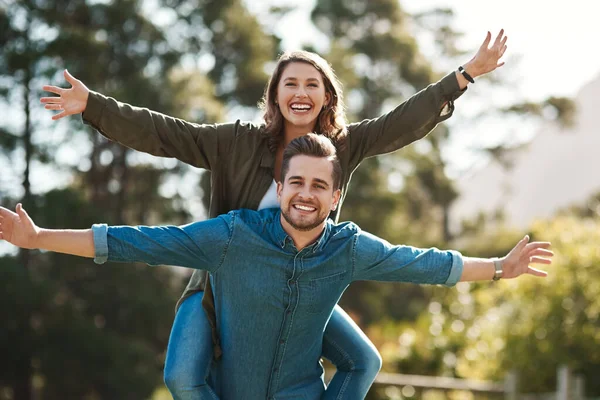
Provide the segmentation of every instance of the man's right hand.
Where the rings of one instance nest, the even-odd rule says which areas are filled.
[[[72,87],[68,89],[65,89],[54,86],[43,86],[43,90],[59,95],[56,97],[42,97],[41,102],[46,104],[45,108],[49,110],[54,110],[61,111],[60,113],[53,115],[52,119],[57,120],[63,117],[84,112],[86,108],[89,95],[89,89],[80,81],[75,78],[66,69],[64,72],[64,76],[68,83],[70,83]]]
[[[4,240],[18,247],[30,249],[36,248],[39,229],[34,223],[20,203],[16,207],[16,213],[9,210],[3,207],[0,207],[0,240]]]

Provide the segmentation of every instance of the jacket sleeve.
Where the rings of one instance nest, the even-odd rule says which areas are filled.
[[[454,110],[454,101],[463,94],[466,89],[460,91],[454,71],[441,80],[420,91],[388,113],[376,118],[348,125],[348,143],[352,165],[357,165],[365,158],[395,151],[427,135],[439,123],[449,118]]]
[[[224,124],[198,124],[192,123],[143,108],[132,106],[96,92],[90,91],[86,110],[82,113],[83,122],[91,126],[108,139],[135,150],[162,157],[175,158],[193,166],[210,170],[214,167],[219,154],[228,154],[238,129],[244,124],[239,122]]]

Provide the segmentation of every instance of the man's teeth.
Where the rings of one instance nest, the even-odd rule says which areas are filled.
[[[316,209],[313,207],[306,206],[300,205],[295,205],[294,207],[301,210],[306,211],[313,211]]]

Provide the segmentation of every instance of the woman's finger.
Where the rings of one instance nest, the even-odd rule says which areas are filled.
[[[63,110],[62,112],[53,116],[52,115],[52,120],[57,120],[64,117],[68,115],[68,114],[66,110]]]
[[[58,96],[53,96],[51,97],[43,97],[40,99],[41,103],[57,103],[62,101],[63,100],[62,97]]]
[[[56,94],[61,95],[67,90],[59,87],[46,85],[41,88],[45,91],[51,92]]]

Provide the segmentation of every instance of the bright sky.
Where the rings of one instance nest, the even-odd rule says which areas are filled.
[[[504,0],[496,2],[477,0],[461,0],[450,2],[446,0],[400,0],[400,4],[410,13],[431,9],[435,7],[452,7],[455,12],[455,28],[464,32],[465,36],[461,48],[475,50],[483,40],[486,30],[496,34],[502,27],[509,37],[506,57],[520,57],[518,68],[515,72],[522,78],[522,90],[532,99],[540,99],[549,95],[574,96],[583,85],[600,75],[600,54],[599,50],[600,26],[597,10],[598,2],[594,0],[572,0],[568,1],[548,0]],[[298,3],[285,0],[271,1],[275,4],[295,4],[299,9],[280,22],[277,31],[285,37],[284,45],[289,48],[297,48],[311,36],[319,34],[309,26],[308,15],[314,4],[314,0]],[[248,2],[251,8],[257,8],[256,2]],[[291,27],[295,27],[292,33],[288,33]],[[298,35],[299,30],[306,35]]]
[[[574,96],[583,85],[600,76],[600,55],[599,51],[600,25],[598,21],[598,2],[591,0],[548,1],[534,0],[504,0],[498,2],[475,0],[463,0],[451,2],[436,0],[402,0],[401,4],[410,12],[451,4],[456,14],[456,26],[465,32],[465,48],[475,48],[481,42],[483,34],[488,30],[496,32],[503,27],[509,37],[507,54],[520,56],[519,70],[523,80],[523,88],[535,98],[551,94],[567,96]]]

